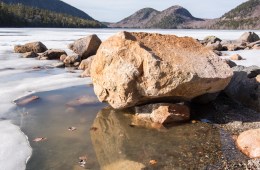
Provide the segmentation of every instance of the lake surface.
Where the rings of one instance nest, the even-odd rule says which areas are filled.
[[[103,40],[117,32],[122,31],[121,29],[73,29],[5,28],[0,28],[0,128],[0,167],[5,170],[11,170],[24,169],[27,161],[27,169],[76,169],[81,168],[78,163],[78,156],[87,155],[88,159],[85,169],[99,169],[100,165],[104,169],[125,164],[136,166],[149,166],[149,159],[159,159],[158,167],[163,168],[163,159],[170,165],[185,169],[187,162],[198,163],[191,160],[202,142],[211,139],[206,137],[196,138],[192,134],[201,133],[206,129],[205,133],[209,133],[216,142],[209,146],[207,151],[201,151],[201,155],[206,155],[211,159],[202,161],[201,167],[214,166],[218,164],[216,157],[223,154],[219,145],[220,139],[219,132],[213,126],[202,123],[196,125],[188,124],[158,133],[153,130],[149,130],[142,128],[133,128],[127,124],[132,121],[127,112],[117,116],[112,109],[101,110],[106,105],[97,103],[69,108],[65,104],[83,95],[94,97],[93,88],[86,85],[91,83],[90,78],[79,78],[81,71],[76,70],[73,74],[67,69],[51,68],[47,66],[57,61],[41,61],[33,59],[22,59],[19,54],[13,53],[13,46],[19,44],[35,41],[41,41],[49,48],[65,49],[68,54],[73,53],[67,48],[68,44],[79,38],[92,34],[96,34]],[[132,30],[127,31],[155,32],[165,34],[175,34],[179,36],[190,36],[201,40],[208,35],[214,35],[222,39],[236,39],[246,31],[188,30]],[[241,61],[244,66],[253,64],[259,66],[260,50],[236,51],[249,60]],[[16,107],[13,101],[18,98],[30,95],[40,95],[40,100],[23,107]],[[149,144],[149,142],[161,138],[168,141],[166,149],[157,142]],[[46,141],[35,143],[33,139],[40,136],[47,137]],[[191,137],[181,145],[179,141],[184,141],[183,132]],[[143,135],[147,137],[142,145],[136,145]],[[69,126],[74,126],[78,129],[72,132],[67,130]],[[187,154],[182,155],[181,160],[177,161],[180,151]],[[93,125],[99,127],[97,131],[90,130]],[[189,142],[195,140],[194,145],[188,146]],[[36,65],[45,69],[35,69]],[[156,152],[161,153],[166,155],[155,155]],[[147,146],[148,151],[141,149]],[[177,136],[179,140],[172,141]],[[255,32],[260,36],[260,31]],[[188,154],[185,150],[191,150]],[[183,127],[187,131],[182,131]],[[101,127],[105,129],[101,131]]]

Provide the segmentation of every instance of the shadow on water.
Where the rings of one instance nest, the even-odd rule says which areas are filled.
[[[27,165],[27,170],[47,170],[51,169],[64,170],[78,169],[109,170],[154,170],[191,169],[221,169],[225,168],[227,164],[232,166],[240,162],[249,160],[236,149],[231,134],[219,127],[218,123],[225,123],[224,119],[219,119],[220,115],[217,104],[200,107],[193,104],[192,109],[197,115],[191,119],[206,120],[209,122],[198,121],[195,123],[187,123],[175,125],[170,127],[156,126],[152,126],[138,122],[134,118],[132,110],[116,110],[98,102],[91,86],[77,86],[63,89],[33,94],[41,98],[23,107],[18,107],[15,111],[19,113],[20,117],[15,119],[16,124],[19,125],[24,132],[28,137],[33,150],[33,154]],[[88,159],[85,168],[78,166],[79,157],[86,155]],[[89,100],[85,103],[76,104],[81,96],[86,96]],[[32,142],[35,137],[46,137],[47,141],[37,142]],[[224,103],[230,101],[220,99],[219,106],[224,106],[220,109],[227,109]],[[76,131],[67,131],[70,126],[77,127]],[[222,116],[230,112],[223,112]],[[225,103],[229,106],[233,104]]]

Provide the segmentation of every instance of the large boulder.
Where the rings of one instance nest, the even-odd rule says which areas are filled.
[[[120,32],[102,43],[91,64],[91,75],[93,82],[95,92],[100,101],[107,101],[113,108],[124,108],[133,106],[139,104],[158,101],[162,102],[167,101],[189,101],[194,98],[204,94],[217,92],[223,90],[228,84],[233,74],[226,62],[214,54],[213,51],[207,49],[195,40],[188,37],[181,38],[174,35],[167,35],[144,33],[138,33]]]
[[[57,59],[59,60],[62,55],[67,55],[65,51],[64,50],[56,49],[50,49],[41,54],[38,58],[42,60],[46,60],[44,59],[51,60]]]
[[[207,44],[209,43],[213,43],[212,44],[217,42],[221,42],[222,40],[219,38],[215,36],[209,36],[205,37],[203,41]]]
[[[225,92],[228,96],[234,100],[259,112],[260,112],[260,84],[257,79],[257,77],[260,73],[260,68],[256,66],[245,67],[243,66],[236,66],[232,68],[234,71],[234,75],[230,83],[225,90]]]
[[[95,55],[101,43],[101,40],[97,37],[98,36],[94,34],[77,40],[72,44],[68,45],[70,46],[68,47],[76,53],[80,55],[82,59],[85,59],[89,57],[90,56]]]
[[[239,39],[239,41],[246,42],[254,42],[260,40],[259,36],[254,32],[245,32],[244,35],[243,33]]]
[[[24,53],[28,52],[41,53],[45,52],[47,49],[47,47],[41,42],[30,42],[32,43],[27,43],[24,45],[18,45],[14,46],[14,51],[17,53]]]

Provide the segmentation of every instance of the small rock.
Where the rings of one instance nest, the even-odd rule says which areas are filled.
[[[58,63],[54,63],[50,66],[57,68],[64,68],[65,66],[66,65],[62,62],[56,62]]]
[[[43,59],[52,60],[56,59],[60,59],[61,55],[67,55],[65,51],[63,50],[55,49],[52,49],[48,50],[41,54],[38,58],[42,60]]]
[[[257,75],[256,78],[256,80],[259,84],[260,82],[260,75]]]
[[[230,68],[237,66],[237,64],[231,60],[229,59],[225,59],[226,63],[230,66]]]
[[[233,60],[243,60],[243,59],[239,54],[235,54],[231,56],[230,59]]]
[[[34,101],[40,98],[37,96],[28,96],[30,97],[26,97],[19,99],[15,100],[14,103],[19,106],[25,105]]]
[[[43,137],[39,137],[37,138],[36,138],[32,141],[36,142],[39,142],[47,140],[47,138]]]
[[[67,56],[68,55],[64,54],[60,56],[60,61],[62,61],[63,62]]]
[[[17,53],[23,53],[30,52],[41,53],[46,51],[47,49],[47,47],[41,42],[30,42],[32,43],[27,43],[24,45],[18,45],[14,46],[14,51]]]
[[[91,56],[86,59],[82,60],[80,64],[78,69],[83,70],[84,70],[88,69],[90,73],[91,62],[92,63],[94,56]]]
[[[220,42],[218,41],[214,43],[209,42],[206,46],[206,48],[210,49],[211,50],[221,51],[222,50],[222,46]]]
[[[81,62],[76,62],[72,65],[75,67],[79,67],[80,63]]]
[[[260,158],[260,129],[254,129],[243,132],[239,135],[236,142],[237,146],[241,152],[248,156],[248,157],[253,158]]]
[[[82,59],[85,59],[92,55],[95,55],[101,43],[101,40],[97,37],[98,36],[94,34],[77,40],[72,44],[69,45],[69,48],[79,55],[80,55]]]
[[[175,104],[167,103],[158,103],[154,104],[150,104],[142,106],[135,107],[136,113],[136,117],[142,119],[151,119],[153,122],[163,124],[171,123],[176,122],[183,122],[189,120],[190,116],[190,110],[188,106],[182,103]]]
[[[208,36],[204,38],[204,41],[207,43],[216,43],[217,41],[221,42],[222,40],[219,38],[215,36]]]
[[[156,165],[157,164],[157,160],[151,160],[149,161],[150,165]]]
[[[74,131],[78,128],[74,127],[69,127],[68,130],[70,131]]]
[[[80,62],[81,61],[81,57],[78,55],[69,55],[71,56],[67,56],[63,61],[65,64],[66,65],[70,66],[71,65],[72,65],[76,62]]]
[[[254,32],[245,32],[244,35],[243,33],[239,39],[239,41],[246,42],[254,42],[260,40],[259,36]]]
[[[28,52],[24,53],[22,57],[25,58],[34,58],[38,57],[38,54],[34,52]]]

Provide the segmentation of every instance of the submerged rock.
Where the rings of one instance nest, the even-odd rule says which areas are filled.
[[[228,96],[234,100],[259,112],[260,112],[260,83],[258,82],[257,81],[257,77],[260,73],[260,68],[256,66],[245,67],[243,66],[236,66],[232,68],[234,71],[234,75],[230,83],[225,90],[225,92]]]
[[[19,106],[27,105],[28,104],[34,101],[39,99],[39,97],[37,96],[26,96],[28,97],[24,97],[20,99],[15,100],[14,103]]]
[[[30,42],[32,43],[27,43],[24,45],[18,45],[14,46],[14,51],[17,53],[24,53],[29,52],[42,53],[46,51],[47,49],[47,47],[41,42]]]
[[[237,139],[236,143],[239,149],[243,153],[249,157],[252,158],[260,158],[260,129],[252,129],[247,131],[246,131],[240,134]]]
[[[97,37],[98,36],[94,34],[89,36],[88,36],[77,40],[73,43],[69,45],[69,48],[79,55],[80,55],[82,59],[85,59],[92,55],[95,55],[101,43],[101,40]]]
[[[64,50],[56,49],[50,49],[41,54],[38,58],[40,59],[55,60],[55,59],[59,60],[62,55],[67,55],[65,51]]]
[[[164,102],[167,101],[189,101],[196,97],[209,93],[215,93],[224,89],[228,84],[233,74],[232,71],[225,61],[220,58],[210,50],[207,49],[195,40],[187,37],[182,38],[172,35],[167,35],[144,33],[138,33],[120,32],[102,43],[98,51],[91,64],[91,75],[93,82],[94,90],[100,101],[106,101],[114,108],[125,108],[140,104],[156,101]]]
[[[142,120],[142,118],[145,122],[145,119],[152,120],[153,122],[163,124],[183,122],[188,121],[190,118],[190,110],[188,106],[183,103],[174,104],[168,103],[157,103],[155,104],[150,104],[142,106],[137,106],[135,107],[136,117]]]

